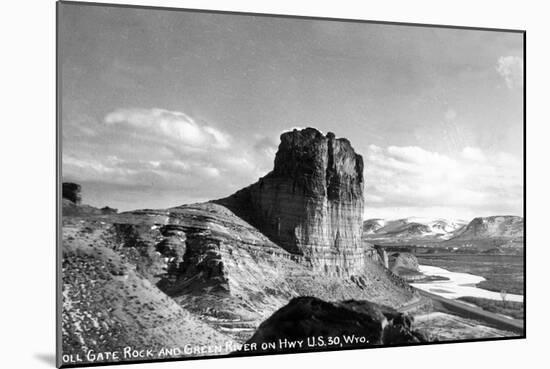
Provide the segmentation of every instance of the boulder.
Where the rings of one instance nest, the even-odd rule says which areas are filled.
[[[328,302],[312,297],[298,297],[293,299],[285,306],[277,311],[273,315],[260,325],[255,333],[247,342],[252,348],[254,343],[261,348],[263,343],[274,342],[276,346],[269,351],[283,352],[321,349],[363,347],[373,345],[384,345],[425,342],[425,338],[419,333],[412,329],[412,318],[398,312],[391,308],[383,306],[367,301],[358,301]],[[304,341],[304,346],[291,348],[284,344],[285,341]],[[333,348],[328,342],[340,342]]]
[[[399,275],[399,271],[403,270],[406,271],[413,271],[420,272],[419,267],[418,260],[415,255],[407,252],[397,252],[399,253],[394,253],[390,255],[389,260],[389,267],[391,271]]]

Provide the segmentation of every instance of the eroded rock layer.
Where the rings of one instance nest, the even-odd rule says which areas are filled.
[[[197,317],[161,291],[152,282],[153,275],[148,273],[154,264],[161,265],[161,259],[149,259],[144,256],[149,248],[139,232],[134,232],[131,226],[117,226],[102,217],[87,219],[66,217],[63,224],[62,295],[63,308],[61,317],[63,353],[69,355],[79,355],[85,363],[89,359],[88,352],[122,352],[125,347],[145,348],[156,351],[169,347],[182,347],[190,343],[197,345],[223,345],[233,340]],[[133,360],[121,355],[118,359],[105,357],[105,361]],[[130,244],[126,242],[132,237],[137,242]],[[162,357],[179,357],[179,355]],[[163,270],[158,268],[157,273]]]
[[[156,291],[163,292],[184,309],[190,312],[218,331],[242,343],[251,336],[259,324],[294,297],[303,296],[315,296],[326,301],[333,301],[349,299],[368,300],[396,307],[411,303],[417,298],[411,288],[382,266],[375,254],[365,258],[365,268],[361,274],[348,277],[326,275],[314,270],[303,261],[301,256],[290,253],[274,243],[255,228],[221,205],[210,203],[202,203],[161,210],[142,210],[125,213],[64,217],[63,235],[65,248],[75,242],[108,248],[121,257],[125,265],[129,266],[141,277],[149,281]],[[74,259],[71,253],[63,253],[67,260]]]
[[[227,198],[217,201],[248,221],[281,247],[293,254],[300,255],[316,269],[330,274],[347,275],[361,274],[365,266],[365,248],[361,242],[363,205],[363,161],[361,156],[356,154],[349,141],[342,138],[337,138],[331,133],[324,135],[315,129],[307,128],[283,133],[276,157],[273,171],[262,178],[256,183]]]

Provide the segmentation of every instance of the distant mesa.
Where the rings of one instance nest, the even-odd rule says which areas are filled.
[[[78,184],[70,182],[64,182],[62,185],[62,198],[70,201],[75,204],[79,205],[81,202],[81,186]]]
[[[62,212],[64,216],[80,216],[103,215],[110,215],[118,213],[118,210],[107,206],[100,209],[86,204],[82,204],[82,197],[81,199],[82,188],[80,184],[69,182],[62,182]]]

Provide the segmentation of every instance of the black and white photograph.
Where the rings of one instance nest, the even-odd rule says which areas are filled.
[[[63,367],[213,358],[361,349],[384,348],[391,357],[393,347],[518,339],[525,338],[525,248],[525,30],[480,28],[360,20],[70,2],[57,2],[57,144],[58,148],[57,321],[57,365]]]

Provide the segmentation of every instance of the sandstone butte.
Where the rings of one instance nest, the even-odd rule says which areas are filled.
[[[275,161],[273,170],[254,184],[225,199],[216,201],[248,221],[277,244],[292,254],[300,255],[318,271],[340,275],[349,275],[360,274],[365,267],[364,260],[368,251],[361,243],[362,218],[364,207],[363,190],[364,186],[362,157],[356,153],[347,139],[337,138],[331,132],[325,136],[315,129],[307,128],[283,133]]]
[[[296,297],[309,296],[325,301],[364,300],[394,308],[415,302],[420,298],[411,287],[384,267],[372,245],[361,241],[364,184],[362,159],[347,140],[308,128],[283,133],[272,171],[253,184],[224,199],[163,209],[147,209],[124,212],[104,211],[63,199],[62,251],[63,351],[69,353],[84,347],[96,350],[112,350],[132,343],[151,342],[158,346],[183,342],[221,342],[231,340],[242,343],[250,339],[260,324]]]

